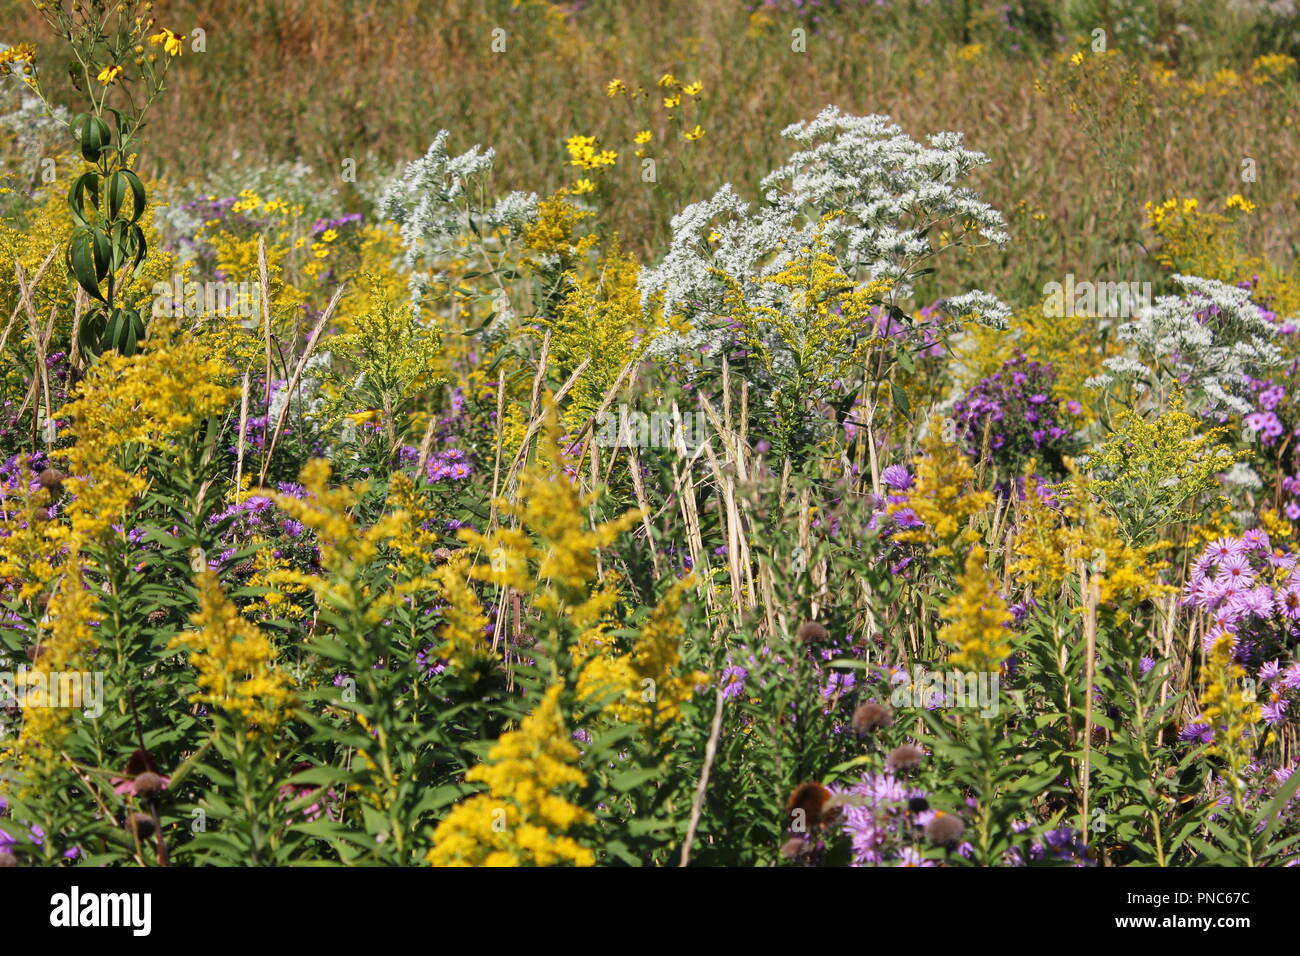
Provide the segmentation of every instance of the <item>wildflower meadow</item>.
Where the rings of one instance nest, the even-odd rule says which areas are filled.
[[[1300,492],[1300,9],[1276,2],[666,0],[662,3],[6,0],[0,11],[0,868],[57,867],[62,874],[174,867],[1285,867],[1300,863]]]

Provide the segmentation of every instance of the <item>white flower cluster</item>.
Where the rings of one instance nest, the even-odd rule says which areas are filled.
[[[29,90],[20,75],[0,76],[0,127],[13,136],[17,149],[0,156],[0,170],[4,170],[8,162],[15,156],[31,165],[17,171],[25,179],[36,171],[42,158],[53,155],[65,148],[70,135],[69,130],[70,114],[63,106],[55,106],[53,116],[38,97]],[[9,49],[9,44],[0,43],[0,50]]]
[[[516,230],[537,217],[537,196],[533,193],[512,192],[488,208],[485,198],[487,172],[491,169],[494,151],[476,146],[453,158],[445,147],[449,133],[441,129],[423,157],[407,165],[403,174],[385,190],[379,205],[380,215],[399,224],[404,250],[404,264],[411,273],[412,306],[418,311],[428,288],[441,276],[440,263],[454,248],[456,239],[469,232],[479,236],[483,242],[490,243],[489,234],[506,226]]]
[[[809,246],[819,228],[843,271],[857,281],[893,280],[895,300],[911,296],[910,283],[926,260],[939,252],[929,236],[936,227],[953,223],[960,242],[964,233],[998,245],[1008,240],[1001,215],[956,181],[989,160],[982,154],[964,149],[960,133],[940,133],[919,144],[883,116],[856,117],[829,106],[810,122],[794,124],[782,132],[785,137],[807,146],[762,180],[764,202],[753,209],[726,184],[711,199],[689,206],[673,219],[671,247],[657,266],[643,270],[640,283],[644,303],[661,296],[665,315],[680,314],[697,327],[692,334],[660,337],[654,348],[662,353],[692,347],[710,339],[698,321],[723,314],[726,289],[717,270],[737,282],[748,304],[783,309],[785,291],[762,279],[780,272],[800,250]],[[976,292],[947,300],[965,316],[994,323],[1004,320],[1010,310],[991,295]],[[822,225],[822,218],[837,212],[842,213]]]
[[[1118,340],[1131,344],[1126,354],[1104,360],[1105,372],[1087,381],[1092,387],[1104,388],[1116,383],[1131,384],[1138,393],[1153,389],[1162,394],[1176,381],[1193,394],[1198,406],[1207,412],[1247,414],[1253,406],[1247,399],[1247,380],[1282,362],[1282,355],[1276,343],[1277,329],[1251,300],[1248,291],[1215,280],[1176,274],[1173,279],[1188,292],[1182,296],[1161,296],[1116,330]]]

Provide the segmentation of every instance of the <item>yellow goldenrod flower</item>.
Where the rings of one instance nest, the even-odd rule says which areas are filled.
[[[993,502],[992,492],[971,489],[975,471],[956,443],[943,442],[940,421],[933,419],[922,442],[922,454],[915,459],[916,481],[905,497],[888,505],[887,510],[891,514],[909,509],[922,523],[921,527],[904,530],[895,536],[895,540],[923,543],[929,546],[933,555],[940,556],[953,554],[953,546],[964,533],[969,519]]]
[[[439,583],[446,606],[442,612],[445,624],[439,634],[443,642],[437,655],[454,667],[462,667],[473,661],[487,656],[491,649],[485,638],[485,630],[490,623],[469,583],[470,574],[468,560],[463,551],[436,569],[433,576]]]
[[[563,793],[586,786],[587,776],[574,765],[581,754],[570,738],[559,703],[564,685],[554,683],[517,729],[503,734],[491,748],[486,762],[471,769],[465,776],[466,781],[486,783],[488,791],[458,803],[435,830],[427,861],[436,866],[545,866],[558,865],[593,866],[596,860],[594,852],[567,834],[573,827],[593,823],[594,815],[566,799]]]
[[[606,713],[618,719],[655,729],[681,718],[680,705],[693,697],[697,686],[706,684],[710,676],[698,671],[679,673],[681,640],[686,631],[679,614],[684,596],[697,583],[693,576],[675,581],[663,600],[652,610],[629,654],[616,654],[605,641],[587,657],[578,680],[579,698],[613,699],[603,707]]]
[[[1201,695],[1201,719],[1212,728],[1214,736],[1209,752],[1220,756],[1228,763],[1230,781],[1239,800],[1243,788],[1241,776],[1250,761],[1255,743],[1255,727],[1261,719],[1261,706],[1247,697],[1242,685],[1247,672],[1234,660],[1236,637],[1225,628],[1209,650],[1202,673],[1204,688]]]
[[[957,582],[959,590],[943,608],[940,614],[947,623],[939,631],[939,639],[955,647],[949,659],[953,666],[971,671],[996,673],[1011,652],[1011,631],[1007,628],[1013,617],[1000,594],[1001,580],[986,565],[987,554],[984,548],[975,545],[967,555],[964,570]]]
[[[192,620],[197,630],[182,632],[172,639],[168,647],[189,649],[191,662],[198,672],[199,692],[191,697],[191,702],[208,704],[241,715],[250,723],[265,728],[273,726],[285,717],[292,704],[291,680],[287,674],[275,667],[276,651],[274,645],[256,625],[242,617],[238,608],[225,597],[214,573],[206,570],[198,575],[200,609]]]

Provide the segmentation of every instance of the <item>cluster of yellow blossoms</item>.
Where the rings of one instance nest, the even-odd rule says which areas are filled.
[[[204,571],[198,575],[199,609],[192,621],[197,629],[179,633],[169,644],[169,648],[189,650],[191,662],[198,672],[199,692],[191,697],[192,702],[216,706],[228,713],[237,713],[249,724],[265,730],[274,726],[287,716],[292,704],[292,682],[287,673],[275,667],[276,653],[274,645],[256,625],[242,617],[238,608],[225,597],[214,572]]]
[[[1202,673],[1205,686],[1201,694],[1202,718],[1215,732],[1211,751],[1223,757],[1231,770],[1234,786],[1240,786],[1239,779],[1253,752],[1255,727],[1261,719],[1260,704],[1247,699],[1243,686],[1244,669],[1233,660],[1234,636],[1226,630],[1211,647]]]
[[[489,790],[457,804],[433,832],[434,844],[426,859],[435,866],[595,865],[595,853],[567,834],[573,827],[594,822],[593,815],[560,795],[565,789],[586,786],[587,778],[574,764],[581,754],[568,735],[560,705],[561,684],[550,687],[534,711],[525,718],[518,729],[502,735],[489,752],[488,761],[468,771],[466,780],[485,783]]]
[[[957,581],[958,591],[940,612],[946,623],[938,633],[939,639],[956,647],[949,659],[953,666],[975,672],[997,672],[1005,659],[1010,655],[1012,631],[1007,628],[1013,618],[999,592],[1002,584],[986,565],[987,555],[983,547],[974,546],[967,555],[964,571]]]
[[[937,420],[932,420],[922,443],[922,453],[915,458],[916,477],[912,487],[903,500],[889,503],[886,510],[892,515],[908,508],[922,523],[921,527],[906,529],[893,536],[896,541],[926,544],[933,556],[947,556],[954,553],[954,544],[960,540],[974,541],[976,535],[967,528],[968,520],[992,502],[992,492],[972,490],[971,483],[975,476],[974,470],[956,443],[944,441],[942,428]]]
[[[1168,543],[1161,541],[1139,544],[1127,542],[1115,518],[1101,511],[1086,482],[1078,476],[1068,484],[1052,488],[1059,498],[1059,506],[1053,507],[1044,496],[1036,479],[1026,479],[1025,496],[1020,503],[1013,549],[1017,559],[1010,563],[1010,572],[1023,583],[1044,588],[1059,586],[1068,576],[1078,573],[1080,564],[1086,566],[1090,579],[1097,584],[1099,605],[1114,612],[1118,621],[1125,621],[1137,604],[1169,594],[1175,589],[1161,582],[1159,575],[1169,564],[1155,557]]]
[[[578,694],[581,699],[605,700],[604,712],[617,719],[651,728],[660,728],[681,718],[680,705],[694,697],[695,688],[709,681],[709,675],[702,672],[678,673],[681,662],[681,643],[685,628],[679,616],[684,594],[697,583],[692,576],[675,582],[662,601],[654,607],[628,654],[598,653],[591,656],[578,678]]]

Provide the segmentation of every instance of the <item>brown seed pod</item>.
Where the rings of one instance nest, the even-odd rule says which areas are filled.
[[[823,641],[831,637],[829,632],[822,624],[812,621],[805,621],[799,627],[797,631],[798,640],[802,643],[807,644]]]
[[[137,796],[150,796],[159,792],[164,788],[164,782],[159,775],[150,771],[146,771],[137,775],[132,783]]]
[[[937,810],[935,815],[925,827],[926,838],[934,845],[948,847],[952,846],[957,843],[964,831],[964,824],[958,817]]]
[[[140,812],[133,812],[128,816],[125,829],[134,834],[138,840],[146,840],[154,834],[155,830],[154,820],[150,815]]]
[[[797,787],[788,798],[786,812],[793,822],[801,822],[810,830],[820,825],[824,818],[824,810],[831,797],[830,792],[818,782],[804,782]],[[798,811],[802,811],[802,819],[795,816]]]
[[[63,473],[53,468],[46,468],[39,475],[37,479],[41,487],[48,491],[52,497],[57,497],[63,492],[63,482],[66,477]]]
[[[143,749],[136,749],[128,759],[125,770],[126,775],[133,778],[147,771],[157,773],[157,765],[151,752]]]
[[[918,747],[910,744],[904,744],[894,749],[887,755],[886,762],[887,768],[892,771],[912,769],[920,765],[925,755]]]
[[[874,702],[868,702],[859,706],[854,712],[852,719],[852,726],[860,736],[883,727],[891,726],[893,719],[893,713],[889,708]]]

